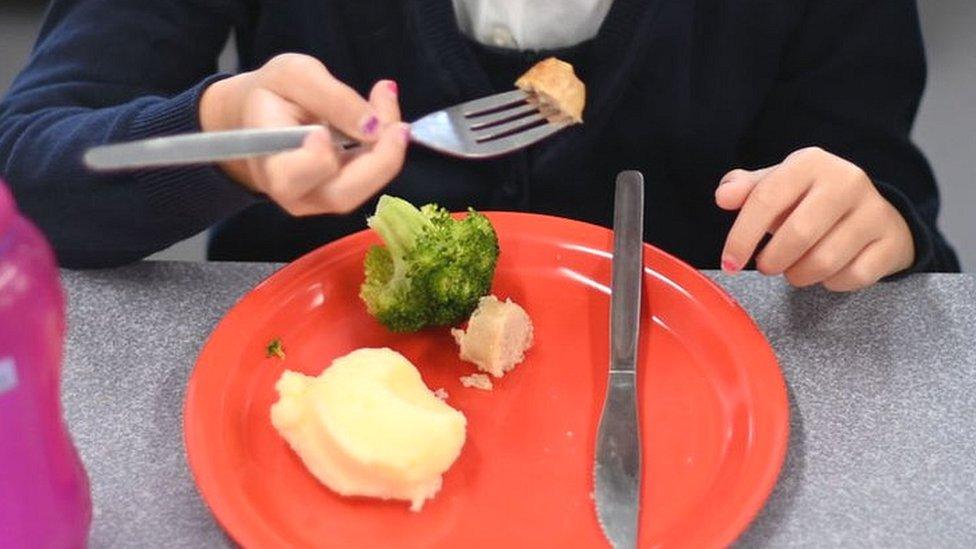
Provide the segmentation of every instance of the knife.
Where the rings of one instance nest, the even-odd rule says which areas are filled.
[[[594,471],[594,498],[598,519],[608,540],[618,549],[635,549],[637,542],[641,473],[640,438],[637,412],[636,375],[637,343],[641,297],[644,194],[642,173],[635,171],[626,171],[619,173],[616,182],[614,220],[614,250],[612,264],[611,321],[611,358],[607,392],[598,430]]]

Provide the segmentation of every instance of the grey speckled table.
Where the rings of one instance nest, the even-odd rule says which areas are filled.
[[[715,276],[757,319],[779,356],[790,391],[792,431],[789,453],[780,481],[762,513],[739,541],[743,547],[824,546],[929,547],[975,547],[976,539],[976,278],[965,275],[921,275],[852,295],[831,295],[822,291],[793,291],[780,281],[747,274],[734,278]],[[182,444],[181,414],[185,383],[199,348],[220,317],[247,290],[274,270],[272,265],[235,264],[145,263],[119,270],[62,273],[68,294],[70,329],[65,361],[64,387],[66,415],[92,480],[95,516],[91,538],[92,547],[209,547],[229,544],[197,494],[185,462]]]

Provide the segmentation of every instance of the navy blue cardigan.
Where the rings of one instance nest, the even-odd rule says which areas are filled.
[[[404,170],[387,191],[415,202],[436,201],[451,209],[534,211],[609,224],[614,174],[623,169],[641,169],[648,179],[646,239],[699,267],[715,267],[733,216],[715,207],[712,194],[722,174],[732,168],[775,164],[796,148],[815,144],[861,165],[911,225],[918,253],[914,270],[958,270],[956,257],[936,228],[938,197],[931,169],[908,138],[926,75],[916,6],[909,0],[616,0],[596,39],[586,49],[579,65],[589,93],[584,124],[523,153],[491,162],[460,162],[413,148]],[[457,29],[450,0],[54,0],[29,63],[0,105],[0,173],[9,181],[23,210],[47,232],[63,265],[77,267],[109,266],[136,260],[211,226],[210,257],[240,260],[289,260],[323,243],[364,227],[365,208],[351,215],[292,219],[271,203],[249,194],[212,167],[154,170],[108,176],[86,173],[79,162],[84,149],[97,144],[199,130],[197,103],[202,90],[215,79],[215,61],[231,30],[235,30],[242,69],[252,69],[281,52],[304,52],[318,57],[340,78],[364,93],[378,78],[398,80],[405,119],[493,91],[500,85]]]

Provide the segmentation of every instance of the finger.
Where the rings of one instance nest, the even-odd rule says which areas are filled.
[[[338,213],[349,213],[372,196],[393,179],[402,168],[409,139],[409,125],[398,123],[384,128],[378,142],[367,152],[361,154],[346,164],[333,180],[315,190],[309,199],[321,208]]]
[[[869,245],[876,241],[880,236],[872,219],[858,213],[852,213],[842,219],[798,261],[785,271],[786,279],[795,287],[804,287],[819,283],[833,276],[846,266]]]
[[[286,209],[289,201],[304,194],[322,178],[332,174],[338,169],[336,153],[327,130],[323,130],[309,135],[300,149],[274,155],[249,159],[248,164],[260,190],[273,198]],[[269,91],[258,88],[247,97],[243,118],[244,127],[255,128],[287,127],[295,125],[302,109]]]
[[[783,163],[771,171],[755,185],[742,207],[727,237],[722,256],[722,269],[735,273],[748,263],[761,239],[772,230],[777,220],[793,207],[807,191],[812,183],[811,173],[799,164]]]
[[[715,192],[716,204],[721,208],[727,210],[737,210],[741,208],[749,194],[758,182],[770,172],[775,167],[769,167],[763,169],[752,171],[741,169],[732,170],[723,177]]]
[[[260,88],[254,88],[245,99],[242,117],[242,123],[245,128],[264,128],[287,127],[300,124],[303,114],[302,108],[295,104],[268,90]]]
[[[793,265],[809,250],[822,239],[841,218],[853,209],[854,203],[841,200],[828,188],[814,185],[793,210],[774,230],[773,236],[757,257],[757,268],[765,274],[772,275],[781,274]]]
[[[373,106],[382,126],[398,122],[402,119],[398,100],[398,86],[396,82],[392,80],[381,80],[374,85],[369,96],[369,102]]]
[[[334,77],[321,62],[309,56],[294,54],[285,54],[277,57],[269,62],[269,77],[266,84],[273,92],[305,109],[317,120],[329,124],[358,141],[373,142],[377,139],[380,127],[380,122],[373,106],[363,98],[353,89]]]
[[[847,292],[862,289],[872,285],[891,272],[889,267],[895,254],[894,243],[889,239],[882,239],[874,242],[867,247],[846,266],[834,275],[826,279],[823,283],[824,287],[834,292]]]
[[[271,156],[264,161],[263,169],[266,174],[268,193],[281,207],[293,215],[305,215],[325,213],[307,205],[303,199],[309,192],[336,176],[340,168],[340,164],[334,144],[328,130],[320,129],[308,135],[300,149]]]

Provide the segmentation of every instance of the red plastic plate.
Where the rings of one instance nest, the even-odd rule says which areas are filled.
[[[377,240],[371,232],[358,233],[314,251],[270,277],[241,300],[218,325],[201,353],[189,383],[185,412],[185,439],[189,462],[202,495],[223,527],[245,547],[606,547],[591,500],[594,441],[607,378],[611,233],[606,229],[574,221],[528,214],[489,213],[500,237],[501,255],[493,293],[519,302],[534,320],[536,340],[524,363],[486,392],[462,387],[457,378],[474,370],[457,359],[457,348],[445,328],[408,335],[393,335],[368,316],[358,297],[364,251]],[[640,546],[725,546],[738,536],[761,507],[778,477],[788,438],[788,408],[785,387],[774,354],[747,314],[725,293],[701,274],[665,253],[647,245],[639,368],[644,461]],[[339,497],[316,481],[270,425],[269,408],[276,399],[274,383],[285,368],[316,375],[333,359],[357,348],[384,346],[400,351],[417,365],[429,387],[447,389],[450,403],[468,416],[468,437],[460,458],[445,476],[442,492],[419,513],[410,512],[406,503]],[[282,339],[287,359],[267,358],[264,349],[273,338]]]

